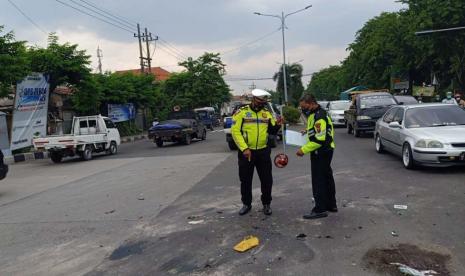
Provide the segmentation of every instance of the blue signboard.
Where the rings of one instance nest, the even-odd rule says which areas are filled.
[[[108,117],[114,122],[122,122],[130,120],[135,119],[136,115],[136,111],[134,105],[135,104],[129,103],[127,104],[108,104]]]

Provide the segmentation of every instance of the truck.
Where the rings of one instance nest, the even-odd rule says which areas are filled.
[[[379,91],[357,91],[352,94],[352,102],[349,109],[344,112],[344,118],[346,122],[347,132],[348,134],[352,134],[356,137],[360,137],[362,133],[369,132],[374,132],[377,120],[382,117],[391,106],[399,104],[393,95],[387,92]]]
[[[187,145],[191,144],[192,139],[199,139],[204,140],[206,139],[207,131],[205,126],[197,113],[193,111],[174,111],[168,114],[168,120],[160,122],[160,123],[150,128],[148,134],[149,139],[152,139],[158,147],[163,147],[164,142],[175,142]]]
[[[193,110],[198,114],[198,115],[201,120],[206,127],[211,130],[214,130],[214,127],[217,126],[217,121],[216,123],[217,118],[215,115],[215,109],[212,107],[204,107],[202,108],[197,108]]]
[[[104,152],[110,155],[117,154],[118,147],[121,143],[120,135],[116,126],[110,118],[99,115],[92,116],[74,117],[70,134],[62,136],[48,136],[44,138],[37,138],[33,139],[33,143],[35,151],[48,151],[51,160],[55,163],[61,163],[64,157],[70,157],[79,156],[82,160],[87,161],[93,158],[94,153],[100,153]]]

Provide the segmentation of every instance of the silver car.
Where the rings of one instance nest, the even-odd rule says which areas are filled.
[[[455,105],[437,103],[433,104],[422,104],[403,106],[396,106],[388,110],[382,118],[376,123],[375,134],[375,147],[378,154],[387,151],[402,156],[403,165],[408,169],[414,168],[418,165],[447,166],[460,165],[465,165],[465,110],[462,109]]]
[[[348,110],[350,108],[351,102],[351,101],[340,100],[338,101],[333,101],[329,102],[328,107],[328,114],[330,117],[332,121],[334,126],[345,126],[346,122],[344,116],[344,111]]]

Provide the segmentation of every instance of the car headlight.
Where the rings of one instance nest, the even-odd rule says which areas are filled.
[[[367,116],[357,116],[357,120],[368,120],[373,119],[371,117]]]
[[[442,143],[436,140],[429,140],[424,139],[417,141],[417,143],[415,145],[416,147],[421,148],[443,148],[444,146]]]

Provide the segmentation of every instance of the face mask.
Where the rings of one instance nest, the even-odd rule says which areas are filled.
[[[262,103],[254,102],[253,107],[253,109],[258,110],[260,110],[264,108],[266,104],[267,103]]]
[[[311,115],[312,111],[310,109],[306,108],[304,109],[302,109],[302,114],[303,114],[307,117],[309,117]]]

